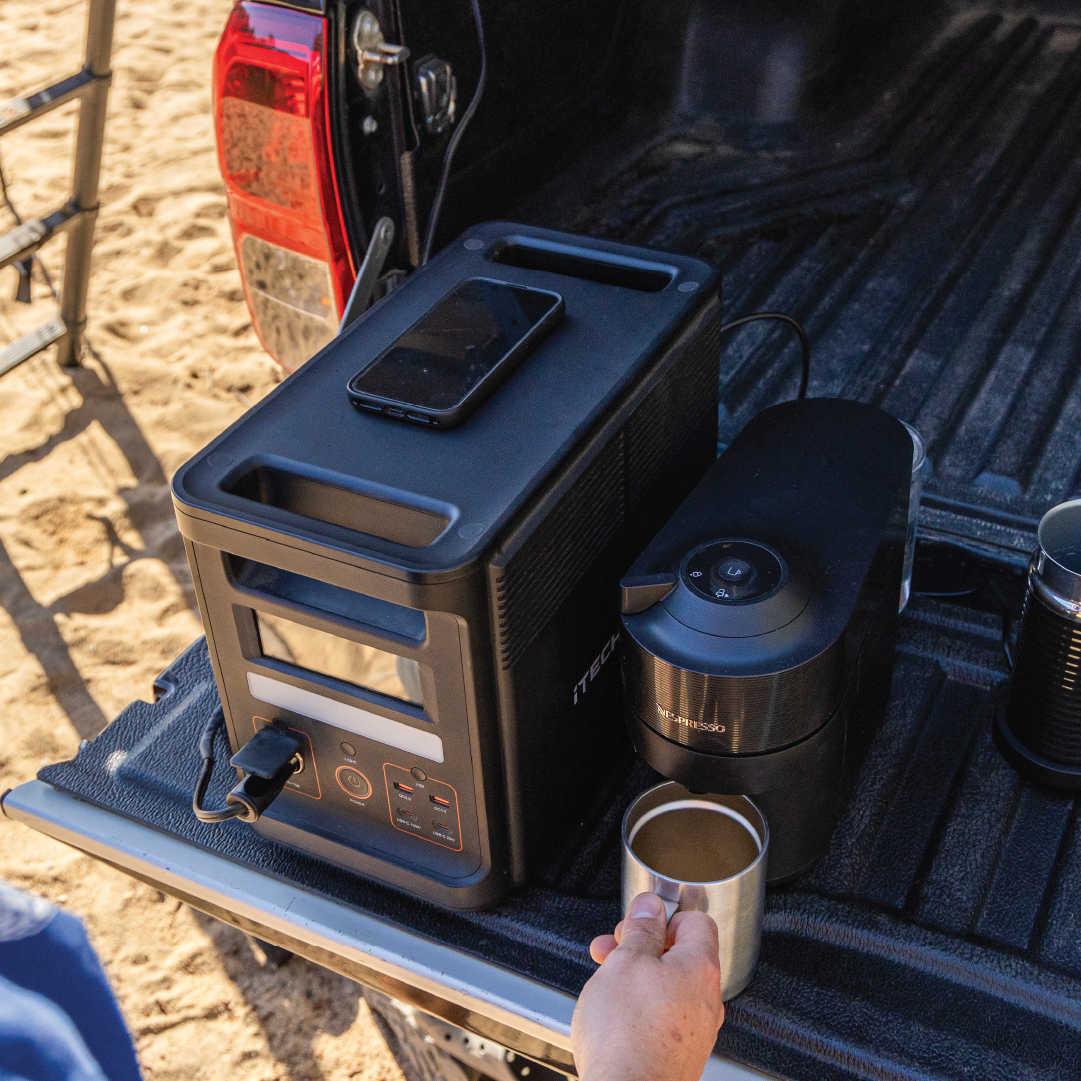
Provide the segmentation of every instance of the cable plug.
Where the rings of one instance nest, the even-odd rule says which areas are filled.
[[[230,764],[247,774],[226,798],[226,806],[240,805],[243,809],[237,816],[243,821],[254,822],[279,794],[299,766],[298,752],[300,744],[297,739],[271,725],[263,728],[231,758]]]
[[[224,725],[223,711],[220,704],[211,715],[201,735],[199,747],[202,761],[202,769],[193,795],[192,808],[196,817],[204,823],[220,823],[236,818],[249,823],[256,821],[279,794],[288,780],[303,764],[298,753],[299,741],[271,725],[262,729],[231,759],[231,764],[243,771],[246,775],[227,797],[225,806],[220,808],[204,808],[203,803],[214,766],[213,744],[218,732]]]

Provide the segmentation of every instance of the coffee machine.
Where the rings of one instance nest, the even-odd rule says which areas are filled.
[[[797,877],[823,855],[839,815],[846,767],[869,737],[888,699],[911,476],[912,440],[902,423],[874,407],[837,399],[810,399],[782,404],[763,411],[748,424],[642,553],[621,582],[621,658],[626,718],[635,748],[657,771],[697,792],[749,795],[768,818],[771,837],[768,879],[773,884]]]

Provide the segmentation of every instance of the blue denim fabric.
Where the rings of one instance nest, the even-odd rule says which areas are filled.
[[[5,1070],[30,1081],[61,1079],[75,1081],[140,1081],[134,1049],[104,972],[78,919],[0,883],[0,1081]],[[37,1059],[29,1051],[36,1037],[40,1042]]]
[[[26,990],[0,977],[0,1081],[15,1077],[27,1081],[106,1081],[106,1077],[70,1018],[53,1002],[41,995]]]

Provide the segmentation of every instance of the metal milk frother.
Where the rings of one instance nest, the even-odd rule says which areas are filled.
[[[1038,528],[1038,545],[1030,563],[1027,588],[1016,648],[1009,701],[996,717],[1000,747],[1013,766],[1032,780],[1064,790],[1081,791],[1081,498],[1056,505],[1043,516]]]

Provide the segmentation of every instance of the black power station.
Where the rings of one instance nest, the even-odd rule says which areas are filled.
[[[531,871],[588,800],[596,767],[626,745],[614,649],[619,635],[618,579],[715,459],[720,311],[717,270],[697,260],[508,224],[490,223],[468,231],[389,295],[176,473],[173,490],[233,750],[238,752],[262,726],[273,725],[297,740],[299,767],[253,828],[289,844],[446,906],[471,909],[492,902]],[[396,418],[393,394],[372,395],[377,414],[348,384],[413,331],[449,296],[471,297],[477,280],[563,298],[564,312],[477,411],[447,431],[424,426],[426,415]],[[435,360],[456,329],[425,347]]]

